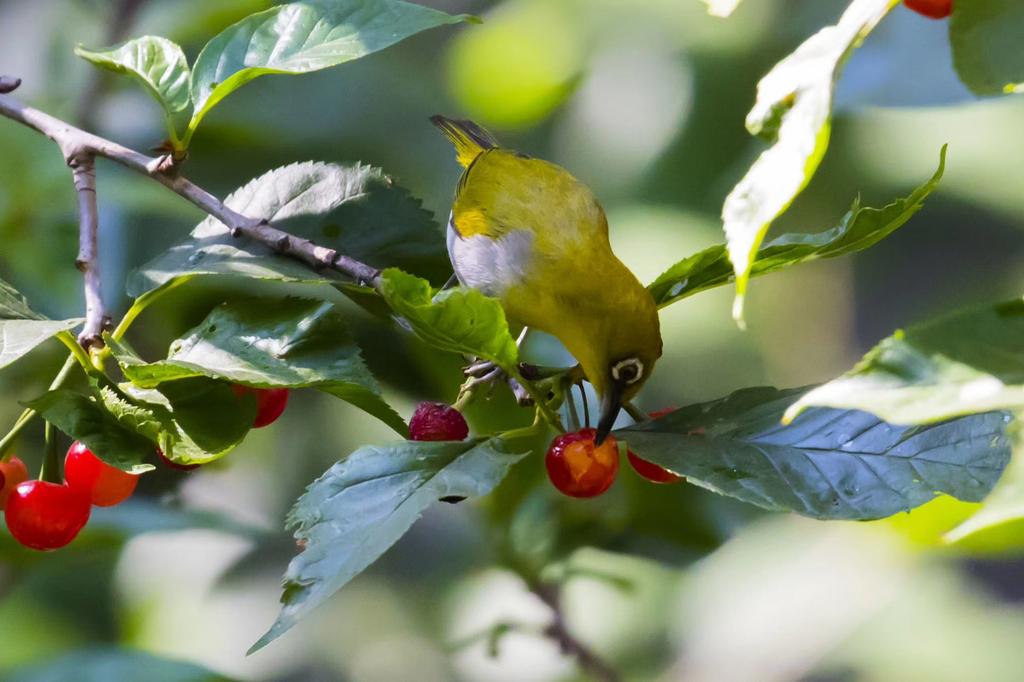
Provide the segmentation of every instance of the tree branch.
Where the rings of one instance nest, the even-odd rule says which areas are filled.
[[[102,332],[109,329],[112,323],[102,300],[101,281],[98,259],[98,217],[95,172],[95,158],[91,153],[83,152],[68,159],[68,164],[72,169],[75,187],[78,196],[79,216],[79,250],[75,263],[83,275],[86,310],[86,319],[83,329],[78,338],[78,342],[86,349],[103,346]]]
[[[586,645],[578,640],[568,629],[561,606],[560,586],[550,583],[530,582],[530,589],[552,610],[553,620],[544,633],[558,643],[563,653],[575,657],[581,670],[600,682],[621,682],[621,675]]]
[[[54,141],[62,151],[67,162],[82,155],[107,158],[135,172],[150,177],[223,223],[234,237],[246,237],[317,268],[333,270],[350,277],[362,284],[378,286],[380,270],[331,249],[320,246],[307,239],[297,237],[274,227],[265,220],[245,216],[228,207],[216,197],[179,174],[170,156],[150,157],[111,141],[80,129],[7,95],[0,94],[0,115],[33,129]],[[5,90],[8,85],[21,81],[0,75],[0,92],[10,92],[16,85]]]

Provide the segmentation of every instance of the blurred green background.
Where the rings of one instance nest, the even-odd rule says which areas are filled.
[[[724,197],[762,147],[742,127],[759,75],[844,8],[843,0],[747,0],[728,21],[707,17],[699,0],[430,0],[426,5],[483,16],[484,23],[435,30],[357,63],[300,78],[261,78],[217,108],[196,137],[186,173],[221,196],[268,169],[299,159],[379,164],[420,197],[443,225],[458,171],[447,142],[426,121],[434,112],[476,119],[509,145],[564,165],[593,187],[608,209],[614,248],[645,282],[691,252],[722,240],[718,212]],[[37,556],[0,542],[0,679],[36,679],[27,671],[69,652],[122,646],[198,663],[233,679],[291,681],[538,681],[576,679],[574,664],[551,642],[528,632],[510,633],[493,659],[483,643],[452,647],[500,620],[543,626],[550,614],[500,562],[488,521],[514,514],[515,486],[541,476],[540,458],[529,458],[493,500],[434,509],[381,561],[288,635],[250,658],[243,654],[276,615],[279,579],[295,548],[282,530],[284,513],[309,482],[356,446],[391,438],[386,427],[328,395],[300,391],[275,427],[254,433],[224,461],[186,476],[165,470],[145,476],[133,505],[97,516],[78,542],[58,553]],[[633,680],[1020,680],[1024,631],[1024,559],[986,547],[939,547],[935,540],[973,508],[944,499],[897,519],[869,524],[821,523],[756,510],[688,487],[654,488],[624,470],[611,494],[591,502],[560,503],[553,513],[572,552],[565,599],[570,626]],[[900,7],[854,56],[839,86],[832,146],[817,177],[773,230],[816,231],[832,227],[859,193],[867,205],[883,205],[931,175],[942,143],[950,144],[948,172],[938,192],[903,230],[862,255],[804,266],[752,283],[746,333],[730,320],[731,291],[724,287],[664,310],[665,356],[640,403],[649,410],[710,399],[749,385],[797,386],[833,378],[892,329],[961,306],[1013,297],[1024,267],[1024,194],[1020,190],[1024,104],[1015,98],[975,101],[955,79],[943,22],[929,22]],[[73,57],[75,43],[97,46],[147,33],[181,42],[190,58],[220,29],[268,3],[246,0],[6,0],[0,4],[0,72],[24,78],[17,97],[131,146],[147,149],[161,142],[160,113],[142,91]],[[81,311],[74,196],[69,173],[51,142],[0,119],[0,272],[48,316],[69,317]],[[170,192],[103,162],[98,174],[107,301],[123,311],[125,273],[183,238],[202,215]],[[418,399],[454,400],[460,359],[438,355],[353,308],[351,315],[371,365],[404,415]],[[186,287],[140,319],[131,340],[151,359],[216,303],[219,292]],[[0,424],[13,423],[21,401],[41,392],[63,358],[55,342],[0,374]],[[470,411],[478,431],[521,418],[503,395]],[[34,469],[41,459],[41,432],[21,440],[17,452]],[[539,545],[546,535],[525,523],[525,546]]]

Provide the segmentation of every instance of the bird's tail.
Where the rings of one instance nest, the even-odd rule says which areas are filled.
[[[463,167],[468,167],[477,156],[485,150],[495,148],[499,146],[497,141],[490,133],[471,121],[467,120],[453,120],[439,115],[431,116],[431,122],[443,132],[455,146],[457,154],[457,160]]]

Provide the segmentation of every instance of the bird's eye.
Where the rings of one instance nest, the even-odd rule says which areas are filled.
[[[632,384],[639,380],[643,375],[643,365],[638,358],[628,358],[612,364],[611,373],[614,380],[620,382],[627,384]]]

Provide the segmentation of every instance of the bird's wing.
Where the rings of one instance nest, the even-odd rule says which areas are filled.
[[[493,210],[494,188],[492,184],[493,172],[473,173],[480,180],[470,185],[468,181],[478,162],[489,155],[490,151],[499,149],[498,142],[490,133],[471,121],[450,119],[436,114],[430,119],[454,145],[458,163],[466,168],[458,184],[449,227],[454,233],[450,237],[466,237],[482,235],[497,239],[507,233],[508,229],[493,217]]]
[[[603,211],[591,191],[564,169],[554,164],[501,147],[492,135],[471,121],[434,116],[431,120],[455,146],[458,162],[466,168],[458,184],[450,223],[458,237],[486,236],[492,239],[500,239],[517,230],[526,230],[543,240],[550,240],[564,244],[581,242],[607,247],[607,225]]]
[[[508,149],[496,148],[480,153],[465,171],[458,187],[453,207],[453,225],[461,237],[483,235],[497,239],[517,230],[525,230],[534,234],[539,247],[550,242],[550,248],[559,251],[579,242],[607,247],[607,225],[603,211],[591,192],[563,168],[549,162],[524,155]]]

